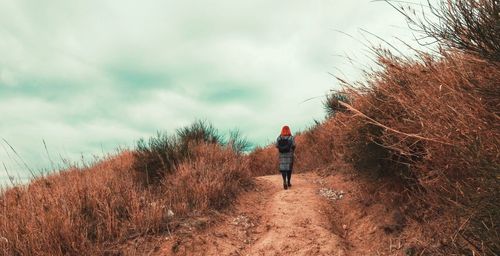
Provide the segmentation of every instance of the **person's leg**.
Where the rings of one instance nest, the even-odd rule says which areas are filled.
[[[291,178],[292,172],[291,170],[287,172],[287,186],[290,187],[291,187]]]
[[[283,171],[281,171],[282,176],[283,180],[283,183],[284,189],[287,189],[288,187],[286,180],[287,176],[287,172]]]

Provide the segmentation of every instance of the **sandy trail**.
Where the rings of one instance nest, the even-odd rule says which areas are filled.
[[[346,255],[341,238],[332,233],[329,229],[329,224],[322,210],[326,200],[317,193],[320,187],[317,181],[321,179],[313,173],[297,174],[292,177],[292,188],[284,190],[282,186],[281,176],[277,175],[257,177],[255,190],[240,198],[236,204],[233,212],[227,214],[219,224],[208,228],[200,234],[179,238],[166,244],[158,254],[163,255]]]
[[[302,175],[300,174],[293,177],[293,185],[291,189],[287,190],[277,190],[268,202],[266,207],[267,211],[262,212],[263,219],[263,223],[269,230],[261,234],[260,238],[246,250],[242,254],[257,255],[344,255],[339,242],[339,238],[329,231],[329,224],[321,213],[321,204],[325,202],[318,194],[318,186],[313,182],[319,178],[312,175]],[[266,176],[259,178],[281,187],[281,177],[277,176]]]

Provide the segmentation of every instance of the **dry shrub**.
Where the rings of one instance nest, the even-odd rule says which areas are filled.
[[[258,147],[253,150],[248,156],[249,160],[249,170],[253,176],[258,176],[278,174],[279,173],[278,152],[277,148],[275,148],[274,143],[265,147]]]
[[[437,21],[432,21],[427,17],[418,17],[409,13],[418,13],[413,10],[405,14],[408,19],[410,26],[415,30],[449,48],[459,49],[492,61],[500,61],[500,45],[498,44],[500,27],[500,1],[496,0],[440,0],[438,5],[429,6],[431,13],[435,16]]]
[[[76,255],[84,251],[90,254],[102,253],[106,242],[122,240],[135,233],[143,233],[150,229],[159,229],[158,222],[151,221],[153,214],[145,215],[144,213],[153,211],[148,203],[156,200],[148,192],[138,188],[134,181],[130,167],[133,161],[132,153],[126,152],[117,157],[96,165],[93,169],[83,170],[73,169],[54,175],[36,180],[27,186],[14,188],[6,190],[0,198],[1,209],[0,214],[1,223],[0,228],[0,234],[3,238],[0,247],[3,255]],[[144,216],[150,220],[145,221]]]
[[[341,92],[337,91],[332,91],[331,93],[326,96],[326,98],[323,103],[325,111],[326,111],[328,117],[333,117],[336,113],[341,112],[346,112],[347,108],[339,102],[343,102],[348,103],[350,102],[348,98],[346,93]]]
[[[144,186],[137,176],[138,172],[133,169],[135,160],[132,152],[126,152],[114,158],[108,159],[89,168],[68,170],[45,178],[40,178],[27,185],[4,190],[0,198],[0,255],[79,255],[83,253],[90,255],[99,255],[120,252],[116,248],[125,241],[138,236],[156,235],[175,230],[176,225],[195,215],[200,216],[212,210],[219,210],[229,205],[237,194],[250,184],[247,164],[241,155],[234,152],[233,148],[210,144],[202,143],[192,149],[198,156],[190,161],[185,161],[174,171],[154,186]]]
[[[247,150],[250,144],[241,134],[238,130],[231,131],[227,137],[222,135],[211,123],[199,120],[194,122],[190,125],[177,129],[176,133],[170,135],[165,132],[158,132],[156,136],[148,138],[148,140],[140,139],[134,152],[136,160],[134,164],[134,168],[139,174],[139,179],[146,185],[155,185],[162,180],[167,175],[174,173],[182,163],[188,162],[197,157],[196,147],[201,144],[212,144],[220,146],[225,146],[231,149],[237,154],[241,154]]]
[[[299,154],[303,164],[309,168],[328,166],[329,157],[335,171],[340,158],[354,169],[368,177],[385,180],[387,193],[396,207],[401,209],[406,217],[407,224],[413,227],[401,235],[414,245],[410,251],[434,254],[464,254],[495,255],[500,249],[498,229],[500,225],[500,183],[498,179],[500,172],[500,128],[499,124],[500,94],[500,65],[498,57],[500,25],[498,1],[458,1],[442,2],[439,8],[433,8],[439,21],[435,24],[427,24],[423,31],[440,42],[440,54],[434,55],[418,52],[414,59],[393,56],[391,52],[384,50],[375,50],[381,71],[367,73],[367,82],[355,85],[344,84],[351,105],[338,100],[328,105],[338,109],[339,104],[349,110],[344,113],[338,113],[327,121],[302,135],[298,148],[306,148],[307,152]]]
[[[140,139],[134,152],[137,160],[134,164],[134,169],[138,171],[141,179],[146,185],[159,183],[166,175],[173,173],[181,163],[188,161],[195,156],[193,150],[199,143],[207,143],[223,145],[224,141],[223,137],[213,125],[207,122],[199,120],[194,122],[190,125],[178,129],[175,134],[170,135],[165,132],[164,133],[158,132],[156,136],[148,138],[150,140]]]
[[[180,165],[175,175],[170,176],[165,180],[164,185],[168,190],[167,197],[172,199],[171,203],[173,208],[181,212],[190,213],[208,210],[219,210],[229,205],[241,190],[249,187],[250,183],[250,172],[248,172],[248,160],[244,156],[236,154],[231,148],[218,146],[213,144],[203,144],[196,147],[195,151],[197,156],[193,161],[187,162]]]
[[[296,138],[296,145],[297,143],[295,168],[301,172],[304,172],[313,170],[324,169],[333,164],[338,155],[334,148],[334,143],[336,143],[334,136],[335,131],[331,123],[334,119],[329,119],[322,123],[318,123],[307,130],[299,134]]]
[[[435,238],[446,238],[440,247],[447,252],[464,253],[472,251],[479,253],[490,253],[500,250],[497,233],[500,208],[497,197],[500,190],[498,179],[500,146],[498,119],[499,93],[492,88],[500,88],[500,69],[499,63],[485,61],[470,55],[448,51],[439,59],[434,59],[427,55],[422,55],[419,61],[407,61],[395,57],[386,52],[380,54],[379,62],[384,66],[384,70],[373,74],[365,88],[352,90],[356,102],[351,106],[352,116],[344,135],[345,157],[357,170],[373,173],[380,177],[395,177],[409,189],[407,214],[419,222],[428,224],[428,234]]]
[[[350,103],[338,100],[335,95],[326,98],[325,109],[335,111],[326,121],[306,131],[297,138],[297,165],[302,169],[325,169],[335,172],[341,169],[352,169],[362,174],[368,183],[377,178],[377,183],[384,184],[384,199],[404,213],[407,225],[412,227],[401,234],[410,244],[409,251],[434,254],[462,254],[495,255],[500,249],[498,229],[500,225],[500,159],[499,117],[500,101],[500,65],[498,58],[500,21],[498,17],[499,1],[449,1],[440,6],[439,27],[434,24],[423,31],[441,42],[439,54],[431,55],[416,51],[416,58],[398,57],[385,50],[375,49],[381,70],[367,73],[367,81],[351,85],[341,80]]]

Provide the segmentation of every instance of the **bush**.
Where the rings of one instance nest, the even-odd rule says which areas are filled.
[[[343,92],[333,91],[331,93],[326,96],[326,98],[323,103],[325,111],[326,111],[327,115],[327,117],[331,117],[335,115],[338,112],[343,112],[347,111],[347,108],[341,104],[339,103],[341,102],[350,103],[346,93]]]
[[[211,124],[203,121],[197,121],[190,125],[179,129],[176,134],[170,135],[158,132],[155,137],[151,137],[148,141],[141,139],[137,142],[137,146],[134,153],[136,161],[133,168],[141,173],[142,180],[147,184],[154,184],[159,182],[165,175],[173,173],[180,164],[187,161],[195,156],[193,148],[200,144],[213,144],[222,145],[224,144],[222,136],[219,133]]]
[[[490,108],[485,94],[493,84],[499,85],[500,73],[498,63],[489,63],[461,53],[445,53],[442,58],[435,60],[426,55],[420,57],[423,61],[407,62],[389,55],[380,57],[380,63],[384,64],[385,70],[373,74],[366,89],[357,92],[355,102],[350,108],[351,119],[344,123],[348,128],[344,129],[345,160],[353,164],[357,170],[397,179],[405,185],[408,199],[406,207],[408,216],[426,224],[426,228],[433,237],[448,237],[456,233],[454,242],[439,247],[435,253],[467,253],[471,251],[488,254],[499,250],[498,235],[493,231],[500,223],[491,220],[491,216],[498,216],[500,207],[496,199],[500,188],[497,178],[500,163],[498,159],[499,129],[495,124],[498,117]]]
[[[278,151],[272,143],[266,147],[258,147],[253,150],[248,156],[249,160],[249,170],[253,176],[258,176],[279,174]]]
[[[148,141],[141,139],[138,141],[136,149],[134,153],[135,157],[134,169],[141,174],[141,178],[146,184],[155,183],[162,179],[166,174],[173,173],[176,167],[182,162],[189,158],[189,152],[187,147],[183,147],[175,136],[169,136],[165,133],[158,132],[156,137],[151,137]]]
[[[226,144],[228,146],[235,152],[238,154],[243,154],[241,153],[248,152],[251,148],[251,144],[246,138],[242,136],[239,130],[234,130],[229,133],[229,137]]]
[[[379,64],[383,67],[382,71],[371,73],[365,86],[356,88],[345,85],[353,100],[352,104],[340,104],[349,110],[334,117],[335,130],[330,139],[337,141],[334,151],[342,152],[344,161],[351,164],[355,170],[368,174],[373,177],[386,178],[393,183],[404,185],[395,187],[400,195],[396,200],[402,204],[396,207],[404,209],[409,222],[423,228],[423,236],[428,238],[416,246],[437,254],[492,254],[500,250],[499,239],[496,229],[499,225],[500,205],[498,201],[500,186],[497,178],[499,174],[499,137],[498,118],[499,94],[493,88],[500,88],[500,64],[492,59],[498,51],[488,45],[500,45],[500,37],[489,37],[490,24],[487,24],[482,38],[479,34],[472,34],[478,49],[466,43],[469,37],[461,37],[463,41],[452,44],[452,38],[445,38],[448,48],[435,57],[421,52],[415,60],[397,57],[386,51],[377,51]],[[462,9],[449,11],[472,15],[466,19],[475,19],[477,15],[487,12],[482,4],[466,6],[474,9],[467,13]],[[462,8],[464,3],[458,0],[448,8]],[[457,25],[447,23],[454,21],[440,20],[444,27]],[[464,27],[465,31],[473,27]]]
[[[145,184],[155,184],[162,180],[164,176],[174,173],[176,169],[179,165],[196,157],[195,147],[202,144],[212,144],[222,146],[228,145],[233,151],[239,154],[248,149],[249,145],[248,141],[237,131],[231,132],[227,141],[213,125],[204,121],[196,121],[190,125],[179,129],[172,135],[158,132],[155,137],[151,137],[148,141],[140,139],[137,144],[136,151],[134,152],[136,160],[134,167],[141,174],[140,176]]]
[[[499,1],[465,1],[443,1],[439,9],[431,8],[439,16],[436,24],[421,24],[424,32],[439,41],[439,54],[431,55],[417,51],[416,59],[394,56],[389,50],[375,49],[381,70],[369,73],[364,84],[355,86],[343,83],[345,92],[350,103],[337,99],[335,94],[327,96],[325,106],[330,119],[311,130],[304,132],[298,139],[298,148],[306,150],[298,153],[297,164],[303,164],[302,169],[327,168],[333,164],[332,172],[344,167],[359,172],[370,183],[374,177],[386,184],[384,194],[389,196],[394,208],[403,210],[410,233],[399,234],[402,238],[412,240],[413,248],[420,248],[422,253],[445,255],[493,255],[500,250],[500,238],[497,231],[500,224],[500,185],[498,181],[500,166],[500,144],[498,120],[500,101],[500,65],[498,56],[500,41]]]
[[[185,213],[202,212],[206,210],[219,210],[229,205],[240,191],[246,189],[251,185],[247,159],[244,156],[236,154],[230,147],[221,147],[215,144],[201,144],[193,149],[196,156],[192,161],[183,163],[179,166],[175,175],[170,176],[165,181],[165,187],[169,188],[167,195],[168,198],[172,198],[171,204],[178,212]]]
[[[210,123],[203,121],[199,120],[192,123],[191,125],[180,128],[177,130],[177,134],[179,142],[179,144],[187,146],[192,143],[197,144],[203,143],[214,144],[224,144],[224,139],[222,135],[220,135],[219,131]]]
[[[479,56],[485,59],[496,61],[500,61],[500,46],[498,43],[500,31],[500,1],[496,0],[449,0],[445,1],[441,0],[438,6],[429,6],[433,15],[437,21],[433,22],[427,17],[420,18],[408,15],[410,24],[414,29],[444,45],[452,49],[459,49]]]
[[[317,121],[316,120],[314,125],[299,134],[296,137],[297,148],[295,154],[296,159],[294,164],[295,168],[298,172],[302,172],[326,168],[329,165],[333,163],[336,153],[334,150],[334,141],[332,138],[333,135],[329,125],[327,123],[331,120],[327,120],[322,123]]]

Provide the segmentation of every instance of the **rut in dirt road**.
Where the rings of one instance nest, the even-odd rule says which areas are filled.
[[[292,189],[283,190],[281,178],[279,175],[256,177],[256,189],[239,199],[233,212],[224,218],[220,224],[209,228],[200,234],[181,241],[171,242],[163,247],[159,255],[166,255],[170,254],[177,255],[345,255],[342,238],[338,237],[329,230],[330,225],[326,219],[322,210],[326,200],[317,193],[321,188],[318,182],[320,178],[312,173],[294,175],[292,179]]]

